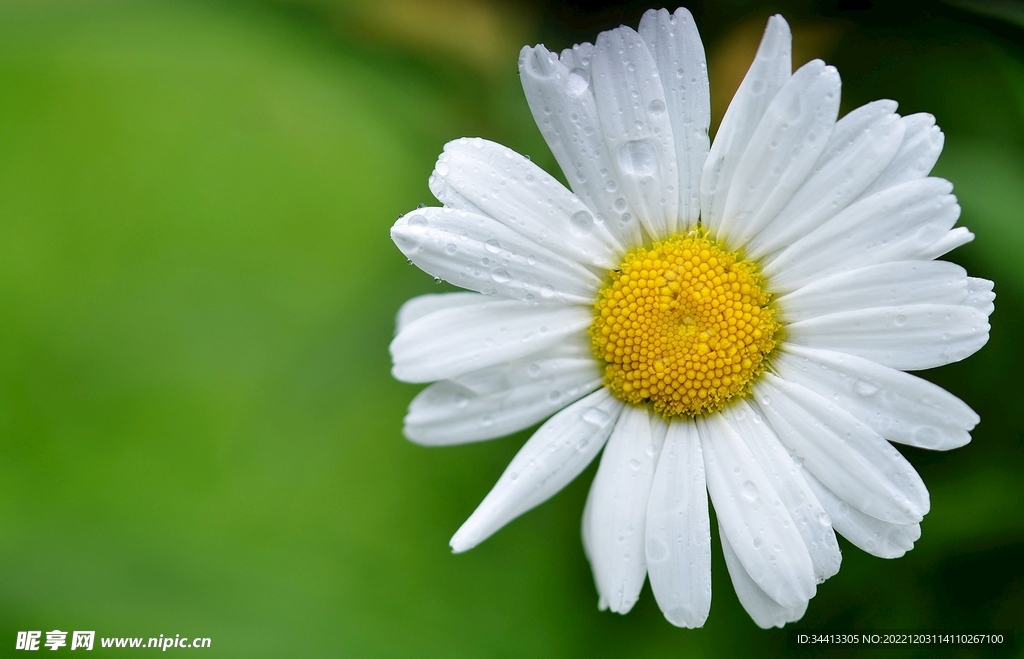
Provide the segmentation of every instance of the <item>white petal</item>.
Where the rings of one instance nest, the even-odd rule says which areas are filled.
[[[447,181],[445,177],[440,175],[436,169],[435,169],[428,178],[428,186],[435,198],[442,203],[445,207],[477,214],[482,215],[487,215],[487,213],[475,204],[461,194],[452,186]],[[446,165],[441,170],[449,171]]]
[[[602,600],[613,612],[626,614],[636,602],[646,578],[647,568],[644,550],[646,513],[660,445],[656,445],[651,426],[651,413],[645,408],[625,406],[603,452],[598,470],[590,490],[583,524],[587,528],[588,554]]]
[[[785,293],[828,275],[879,263],[918,258],[921,251],[943,236],[957,220],[961,210],[947,180],[931,178],[911,182],[889,189],[855,203],[807,235],[795,242],[765,265],[764,275],[771,280],[774,291]]]
[[[839,312],[887,306],[898,306],[914,304],[960,304],[967,297],[967,273],[962,267],[945,261],[896,261],[838,273],[812,282],[775,300],[785,322],[792,322]]]
[[[389,346],[393,362],[392,374],[397,379],[408,382],[429,382],[452,378],[497,364],[514,360],[544,349],[586,329],[592,321],[592,312],[587,306],[533,305],[512,301],[496,300],[439,310],[412,322],[401,330]]]
[[[653,238],[661,239],[676,231],[678,218],[678,170],[676,164],[676,150],[663,87],[653,58],[645,43],[636,32],[626,26],[599,34],[593,56],[592,71],[598,114],[605,139],[612,157],[622,193],[634,209],[644,227]]]
[[[552,252],[489,217],[452,209],[431,207],[419,209],[400,218],[391,229],[391,237],[402,252],[425,272],[460,287],[513,300],[552,301],[591,304],[602,282],[598,277],[582,265]]]
[[[536,122],[574,191],[625,247],[642,243],[640,225],[632,208],[623,195],[618,182],[613,159],[604,140],[594,96],[590,67],[593,46],[583,43],[564,53],[561,62],[543,46],[525,47],[520,54],[519,67],[521,80],[527,99]]]
[[[920,251],[915,257],[919,259],[928,260],[938,258],[957,248],[974,240],[975,236],[972,232],[965,227],[955,227],[949,231],[937,240],[930,246]]]
[[[577,476],[594,458],[606,441],[623,407],[623,403],[614,398],[603,388],[563,410],[546,422],[523,446],[483,501],[451,539],[450,544],[455,552],[463,552],[474,547],[512,520],[550,498]]]
[[[711,552],[710,527],[702,448],[695,423],[689,420],[673,420],[668,426],[668,432],[659,457],[648,505],[646,524],[646,549],[647,567],[654,597],[665,616],[675,626],[694,628],[703,626],[708,616],[711,603]]]
[[[763,629],[769,629],[773,627],[782,627],[787,623],[800,619],[806,611],[808,601],[804,600],[796,606],[788,608],[777,603],[756,584],[747,572],[737,555],[720,523],[719,531],[725,560],[734,588],[741,603],[756,624]]]
[[[729,424],[736,429],[752,452],[791,516],[810,556],[817,583],[822,583],[839,571],[842,558],[838,544],[826,513],[798,471],[798,466],[785,447],[782,446],[774,432],[761,415],[742,399],[720,412]]]
[[[994,285],[992,281],[978,278],[968,277],[968,296],[962,303],[977,309],[986,316],[990,316],[994,310],[994,300],[996,295],[993,291]]]
[[[828,400],[801,386],[781,379],[766,372],[754,387],[755,400],[780,439],[817,478],[838,496],[863,512],[883,520],[901,524],[918,523],[929,510],[928,492],[912,465],[882,437]]]
[[[933,115],[920,113],[901,118],[905,128],[902,144],[893,159],[871,185],[861,193],[860,198],[864,198],[881,191],[909,181],[920,179],[928,176],[942,151],[944,140],[943,132],[936,126]]]
[[[835,529],[848,540],[863,551],[882,558],[898,558],[914,547],[914,543],[922,533],[918,523],[905,525],[889,523],[863,513],[847,505],[805,469],[801,469],[804,477],[827,512]]]
[[[494,301],[491,297],[469,292],[458,292],[456,293],[424,294],[407,300],[398,311],[396,322],[396,334],[401,332],[408,325],[412,322],[439,310]]]
[[[800,68],[784,84],[766,110],[741,158],[730,185],[718,232],[722,239],[733,245],[744,245],[767,225],[791,199],[794,193],[805,181],[828,142],[838,114],[841,84],[838,71],[819,60],[813,60]]]
[[[895,110],[896,102],[883,100],[874,102],[852,111],[836,123],[828,143],[807,179],[777,216],[746,244],[746,252],[754,259],[782,249],[835,215],[851,203],[892,159],[902,140],[904,126]]]
[[[976,309],[966,306],[921,304],[895,307],[882,307],[841,312],[799,321],[787,325],[787,340],[795,344],[838,351],[858,356],[901,370],[919,370],[937,367],[964,359],[983,347],[988,340],[989,324],[985,315]]]
[[[601,386],[603,373],[592,357],[574,358],[547,358],[542,353],[472,373],[455,380],[447,380],[433,384],[414,398],[405,419],[404,434],[411,440],[422,445],[446,445],[490,439],[507,435],[531,426]],[[487,388],[482,392],[474,389],[473,385],[486,380]]]
[[[672,15],[665,9],[647,11],[642,17],[638,31],[654,57],[666,96],[667,111],[671,121],[679,180],[679,230],[684,232],[696,224],[700,213],[700,177],[710,146],[708,131],[710,124],[710,93],[704,48],[692,16],[686,8],[678,8]]]
[[[583,201],[531,161],[507,147],[479,138],[464,138],[446,144],[434,172],[463,197],[490,216],[537,244],[576,262],[607,268],[617,266],[623,249]]]
[[[772,367],[780,377],[803,386],[834,402],[858,420],[889,440],[932,450],[950,450],[970,442],[970,432],[980,420],[977,414],[958,398],[926,380],[855,356],[801,347],[786,343],[772,362]]]
[[[520,360],[504,363],[458,376],[457,382],[476,395],[485,396],[507,390],[512,376],[508,368],[517,369],[520,361],[526,365],[526,375],[537,375],[535,361],[564,361],[593,360],[590,339],[587,333],[578,332],[565,337],[557,343],[537,352],[529,354]],[[525,375],[518,371],[517,375]]]
[[[702,222],[713,231],[717,231],[725,209],[726,200],[736,171],[742,161],[742,157],[769,104],[791,75],[791,34],[788,24],[780,15],[770,17],[754,61],[729,105],[716,135],[703,169],[701,181],[701,202]]]
[[[791,516],[760,465],[748,446],[720,413],[696,418],[703,451],[708,489],[720,523],[746,571],[754,582],[774,600],[785,607],[798,607],[812,597],[816,590],[814,571],[807,548]]]

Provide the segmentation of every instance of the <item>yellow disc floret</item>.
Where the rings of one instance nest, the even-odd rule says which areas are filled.
[[[720,409],[731,397],[748,392],[753,381],[764,370],[766,357],[775,346],[778,327],[757,265],[725,249],[704,231],[699,228],[630,252],[620,267],[611,273],[612,281],[597,294],[595,319],[590,330],[593,349],[597,357],[606,361],[605,382],[615,396],[633,404],[649,404],[664,417],[692,416]]]

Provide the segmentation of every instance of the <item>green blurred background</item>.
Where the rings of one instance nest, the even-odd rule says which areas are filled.
[[[95,629],[98,636],[210,636],[210,657],[679,657],[812,655],[787,647],[786,631],[757,629],[740,607],[716,545],[711,617],[703,630],[678,630],[664,621],[648,589],[629,616],[601,613],[577,530],[592,469],[553,499],[466,555],[452,556],[447,540],[490,488],[528,434],[475,445],[426,450],[401,437],[403,410],[418,388],[391,380],[387,348],[397,307],[411,295],[442,290],[394,249],[387,232],[397,215],[432,199],[425,182],[445,141],[475,134],[507,144],[557,172],[519,89],[515,58],[525,42],[561,48],[623,22],[635,26],[647,5],[637,2],[587,9],[574,2],[459,0],[282,0],[262,2],[36,0],[0,3],[0,655],[12,654],[17,630]],[[1024,629],[1024,425],[1019,408],[1024,372],[1024,268],[1024,5],[1014,1],[903,3],[711,0],[691,5],[708,49],[716,118],[746,70],[767,15],[781,10],[794,26],[796,64],[818,56],[838,66],[844,80],[843,111],[882,96],[899,101],[902,112],[932,111],[948,137],[936,173],[952,180],[976,241],[952,255],[975,275],[995,279],[998,296],[990,344],[972,359],[925,374],[971,404],[983,417],[971,444],[950,454],[904,449],[930,488],[933,504],[916,549],[894,562],[871,557],[844,542],[843,570],[821,587],[797,628]],[[861,650],[863,656],[988,656],[980,649]],[[99,657],[151,652],[96,649]],[[1010,654],[1024,656],[1024,634]]]

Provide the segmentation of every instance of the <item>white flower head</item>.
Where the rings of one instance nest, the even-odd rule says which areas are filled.
[[[468,550],[563,488],[604,449],[583,515],[583,543],[594,573],[601,608],[628,613],[649,576],[655,598],[670,623],[688,628],[704,625],[711,604],[711,533],[707,494],[716,508],[722,549],[738,597],[757,625],[768,628],[801,618],[819,583],[838,572],[841,560],[836,531],[870,554],[894,559],[912,548],[929,507],[929,492],[914,469],[889,441],[942,451],[966,444],[979,416],[953,395],[904,371],[932,368],[963,359],[987,343],[993,284],[937,258],[974,238],[966,228],[953,228],[960,211],[948,181],[928,177],[944,141],[930,114],[898,116],[895,101],[877,100],[838,119],[841,81],[836,70],[815,59],[792,73],[790,28],[779,15],[771,18],[753,63],[724,116],[713,145],[709,145],[710,97],[703,45],[689,11],[647,11],[637,31],[624,26],[556,55],[541,46],[523,48],[519,64],[523,87],[537,123],[572,187],[571,192],[521,154],[478,137],[448,143],[430,178],[430,188],[445,207],[416,209],[396,222],[391,237],[406,256],[427,273],[473,292],[421,296],[403,305],[391,349],[396,379],[432,383],[410,405],[404,433],[420,445],[446,445],[497,438],[546,420],[515,457],[490,493],[450,541],[455,552]]]

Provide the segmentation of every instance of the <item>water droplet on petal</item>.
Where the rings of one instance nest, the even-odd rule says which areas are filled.
[[[617,158],[620,169],[624,174],[639,178],[653,176],[658,172],[658,149],[650,140],[634,140],[625,143],[618,148]]]
[[[591,233],[594,225],[594,218],[587,210],[580,210],[572,215],[570,222],[570,227],[573,233],[578,236],[585,236]]]
[[[586,91],[589,86],[589,77],[586,70],[575,68],[570,71],[566,86],[566,93],[571,97],[577,97]]]
[[[595,426],[602,426],[608,422],[609,414],[599,408],[593,407],[586,410],[582,416],[583,421]]]
[[[854,385],[854,392],[859,395],[866,397],[874,395],[878,391],[878,387],[871,383],[865,380],[857,380]]]

